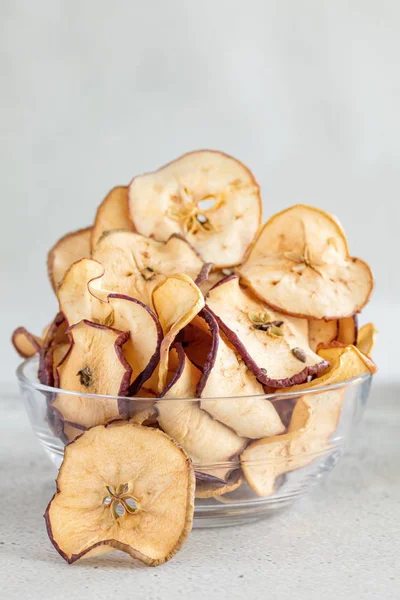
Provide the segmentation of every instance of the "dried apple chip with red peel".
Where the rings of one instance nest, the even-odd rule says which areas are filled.
[[[68,324],[63,313],[59,312],[52,321],[46,328],[46,332],[43,338],[43,342],[40,354],[38,374],[39,381],[44,385],[53,386],[55,381],[54,368],[60,362],[61,358],[56,357],[59,362],[55,362],[53,352],[57,347],[62,346],[69,348],[70,343],[66,333]]]
[[[207,412],[214,418],[230,428],[240,436],[254,439],[270,435],[276,435],[283,432],[285,428],[282,423],[272,403],[262,397],[263,388],[254,375],[249,371],[239,355],[220,335],[218,325],[214,317],[208,310],[204,309],[201,314],[207,322],[213,337],[212,345],[207,361],[204,365],[203,372],[197,388],[197,395],[201,397],[200,407]]]
[[[259,187],[252,173],[239,161],[221,152],[203,150],[186,154],[156,171],[134,178],[129,187],[129,208],[131,217],[137,231],[146,236],[165,242],[173,233],[181,233],[192,244],[204,259],[220,266],[236,265],[240,263],[258,230],[261,220],[262,207]]]
[[[93,226],[91,232],[91,249],[95,248],[103,233],[112,230],[121,229],[134,231],[134,227],[129,215],[128,208],[128,188],[125,186],[118,186],[113,188],[102,202],[98,208]]]
[[[12,334],[12,343],[15,349],[20,356],[24,358],[29,358],[40,352],[43,342],[42,338],[30,333],[26,328],[22,327],[18,327]]]
[[[107,324],[111,311],[110,305],[99,297],[103,281],[104,269],[102,265],[97,261],[89,259],[81,259],[73,264],[66,273],[58,289],[57,294],[60,309],[67,319],[69,326],[76,324],[84,319]],[[106,298],[106,293],[102,293]]]
[[[196,472],[196,492],[195,494],[196,498],[204,498],[219,497],[235,490],[239,488],[243,481],[243,476],[240,469],[236,469],[230,473],[229,473],[225,480],[219,478],[209,474],[200,472]]]
[[[308,322],[273,311],[257,298],[252,296],[240,287],[238,276],[232,275],[220,282],[209,291],[206,301],[207,308],[213,312],[221,329],[240,355],[247,366],[262,384],[274,387],[286,387],[306,380],[308,376],[319,373],[329,365],[310,349],[308,341]]]
[[[115,397],[127,395],[131,378],[131,369],[123,354],[123,347],[129,338],[129,332],[122,332],[88,321],[83,321],[69,328],[71,340],[71,348],[57,368],[57,375],[56,386],[64,390],[77,391],[77,395],[58,393],[51,405],[61,413],[63,420],[80,425],[86,428],[105,423],[114,418],[127,415],[127,409],[126,402]],[[99,394],[105,396],[114,396],[111,398],[98,398],[94,396],[86,396],[86,394]]]
[[[69,563],[109,551],[120,550],[150,566],[157,566],[172,558],[182,546],[191,530],[193,520],[195,477],[190,460],[184,451],[175,441],[159,430],[130,424],[117,427],[95,426],[66,447],[64,459],[57,479],[57,491],[46,510],[45,517],[49,538],[60,555]]]
[[[91,254],[91,234],[92,228],[88,227],[74,232],[69,233],[62,237],[51,249],[48,254],[47,262],[48,274],[51,285],[56,293],[58,287],[66,272],[73,263],[83,258],[89,258]]]
[[[209,354],[211,350],[212,341],[212,337],[202,329],[195,324],[196,321],[193,321],[184,328],[182,341],[185,351],[185,353],[191,362],[200,369],[202,370]]]
[[[172,236],[166,243],[158,242],[134,232],[116,230],[105,233],[99,241],[93,252],[93,258],[103,265],[105,272],[101,285],[106,289],[116,293],[125,294],[138,299],[151,307],[151,295],[154,288],[167,276],[178,272],[186,274],[193,280],[197,278],[205,265],[192,247],[185,240],[178,236]]]
[[[160,360],[158,372],[159,383],[158,384],[158,390],[160,394],[165,387],[168,368],[168,362],[169,350],[178,333],[197,315],[204,305],[204,299],[202,294],[191,278],[183,274],[176,274],[168,277],[163,281],[153,290],[152,297],[152,301],[163,330],[164,338],[161,343],[160,354]]]
[[[138,300],[121,294],[110,294],[107,299],[112,311],[112,326],[121,331],[130,331],[130,338],[123,347],[124,355],[132,370],[131,382],[129,395],[135,395],[142,386],[152,375],[160,360],[160,347],[163,337],[163,332],[157,317],[150,308]]]
[[[372,352],[376,339],[378,332],[373,323],[368,323],[363,325],[358,333],[356,346],[364,355],[369,356]]]
[[[337,319],[351,316],[360,311],[368,301],[373,288],[373,277],[369,266],[361,260],[349,256],[347,242],[342,229],[333,217],[321,210],[306,205],[296,205],[273,216],[263,227],[244,263],[237,269],[242,278],[263,301],[276,310],[299,317],[318,319]]]

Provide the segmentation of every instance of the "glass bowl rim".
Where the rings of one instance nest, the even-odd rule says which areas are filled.
[[[25,386],[29,387],[41,392],[66,394],[72,396],[76,396],[89,398],[110,399],[129,401],[169,401],[193,401],[197,402],[201,399],[197,397],[191,398],[159,398],[131,396],[118,396],[84,393],[48,386],[29,378],[24,372],[26,367],[38,360],[36,355],[26,359],[18,366],[16,373],[18,381]],[[284,388],[278,388],[275,393],[232,396],[205,397],[201,400],[220,400],[261,398],[274,401],[293,398],[295,397],[314,394],[326,391],[336,390],[349,387],[368,380],[374,376],[370,373],[366,373],[335,384],[311,387],[303,390],[287,391],[280,393]]]

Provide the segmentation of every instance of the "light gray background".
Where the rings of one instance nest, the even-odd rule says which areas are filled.
[[[39,332],[57,307],[46,278],[46,251],[61,234],[91,223],[98,203],[112,186],[129,182],[133,175],[154,168],[188,150],[205,147],[225,150],[249,165],[262,185],[265,216],[296,202],[312,203],[339,215],[348,235],[352,252],[371,263],[377,278],[376,290],[364,318],[375,320],[381,333],[376,355],[381,369],[380,377],[394,377],[399,357],[394,342],[399,328],[396,307],[400,290],[398,270],[399,241],[400,39],[400,3],[396,0],[308,1],[216,0],[120,1],[92,0],[1,0],[0,65],[1,89],[1,250],[2,294],[0,318],[2,347],[0,378],[12,380],[18,359],[7,342],[13,327],[21,324]]]

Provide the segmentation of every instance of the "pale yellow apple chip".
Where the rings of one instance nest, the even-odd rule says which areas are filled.
[[[176,344],[170,351],[170,367],[172,376],[161,400],[157,401],[158,420],[160,427],[182,445],[194,462],[196,471],[204,472],[224,481],[230,472],[237,466],[237,457],[245,446],[248,440],[239,436],[231,429],[214,419],[193,400],[185,401],[181,398],[194,398],[197,385],[202,374],[186,357],[180,344]]]
[[[241,276],[259,297],[276,310],[296,316],[317,319],[331,319],[347,317],[361,311],[369,299],[373,286],[373,277],[369,266],[361,260],[349,256],[347,242],[342,229],[333,217],[321,210],[303,205],[296,205],[272,217],[263,227],[245,262],[237,269]]]
[[[71,337],[71,348],[57,368],[56,387],[66,390],[77,392],[77,394],[65,394],[59,391],[52,403],[53,407],[58,410],[64,421],[82,426],[86,428],[105,423],[114,418],[127,415],[127,401],[115,397],[127,395],[131,378],[131,369],[123,354],[123,347],[129,338],[129,333],[119,331],[88,321],[83,321],[70,328],[69,333]],[[113,396],[113,398],[101,398],[94,395]]]
[[[103,266],[97,261],[89,259],[81,259],[70,266],[63,279],[57,291],[60,310],[65,316],[70,327],[71,326],[85,319],[97,322],[103,324],[109,324],[109,320],[111,312],[111,307],[107,302],[100,299],[101,293],[105,296],[105,300],[108,293],[100,292],[103,280],[104,270]]]
[[[337,339],[338,331],[338,320],[327,321],[323,320],[315,319],[309,319],[309,345],[312,351],[315,353],[320,345],[330,345],[333,341]]]
[[[159,430],[129,424],[120,427],[100,426],[91,429],[66,447],[64,459],[57,479],[57,491],[46,510],[45,517],[49,538],[60,555],[69,563],[115,550],[120,550],[150,566],[157,566],[172,558],[182,546],[191,530],[193,521],[195,478],[193,468],[188,457],[175,441]]]
[[[158,372],[158,392],[161,393],[165,388],[168,369],[168,362],[169,350],[178,333],[197,315],[204,305],[204,299],[202,294],[191,278],[183,274],[176,274],[168,277],[163,281],[153,290],[152,301],[163,330],[164,338],[161,343],[160,354],[160,360]]]
[[[43,339],[40,337],[30,333],[28,330],[23,327],[19,327],[12,333],[12,343],[15,349],[20,356],[24,358],[29,358],[40,352],[43,344]]]
[[[240,263],[258,230],[261,220],[261,201],[259,187],[253,175],[242,163],[223,153],[205,150],[189,153],[170,163],[157,171],[134,178],[129,187],[129,211],[137,232],[164,242],[174,233],[182,234],[196,249],[204,260],[223,266],[236,265]]]
[[[221,329],[240,355],[247,366],[261,383],[273,387],[286,387],[306,380],[308,376],[316,374],[324,370],[329,365],[310,349],[308,338],[308,320],[291,317],[273,311],[256,297],[252,296],[239,285],[239,278],[235,275],[231,275],[212,288],[207,295],[206,304],[215,316]]]
[[[91,244],[92,250],[96,246],[103,233],[111,230],[120,229],[134,231],[134,226],[129,216],[128,207],[128,188],[125,186],[117,186],[110,191],[98,208],[96,215],[94,224],[91,233]]]
[[[218,324],[212,314],[205,308],[201,313],[208,325],[212,334],[212,347],[207,361],[204,365],[202,376],[197,386],[197,395],[201,397],[200,407],[207,412],[214,418],[230,428],[240,436],[254,439],[282,433],[285,429],[276,410],[271,402],[263,397],[263,388],[254,375],[249,371],[241,358],[230,344],[225,341],[219,332]]]
[[[368,323],[362,326],[358,334],[356,347],[365,355],[370,356],[372,352],[373,348],[375,344],[376,338],[378,332],[373,323]]]
[[[165,243],[146,238],[137,233],[126,231],[111,231],[103,235],[93,252],[93,258],[103,265],[105,272],[102,282],[102,287],[115,293],[125,294],[138,299],[151,307],[151,297],[153,289],[167,276],[179,272],[187,275],[194,281],[203,268],[204,264],[192,247],[184,240],[174,235]]]
[[[51,249],[48,254],[47,262],[48,274],[53,290],[57,291],[58,287],[66,272],[72,264],[82,258],[89,258],[91,254],[91,234],[92,228],[88,227],[74,232],[69,233],[62,237]]]

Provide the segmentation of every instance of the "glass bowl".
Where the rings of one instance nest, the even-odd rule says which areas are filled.
[[[194,464],[196,475],[196,496],[195,509],[194,527],[209,527],[239,524],[263,518],[288,505],[308,490],[310,486],[330,472],[337,463],[362,416],[368,397],[372,379],[369,373],[351,380],[335,385],[311,388],[301,392],[285,392],[253,397],[272,401],[284,424],[288,425],[293,408],[300,399],[312,406],[318,404],[323,407],[316,425],[294,435],[295,443],[284,442],[282,436],[273,438],[273,443],[266,446],[268,452],[248,453],[227,457],[226,461],[210,464]],[[20,388],[33,429],[51,460],[59,468],[67,442],[83,431],[70,422],[62,422],[52,407],[55,399],[60,396],[69,403],[85,401],[104,403],[113,400],[117,406],[124,406],[130,416],[149,408],[149,414],[154,413],[154,399],[144,398],[119,398],[96,395],[85,395],[49,387],[39,383],[37,378],[38,358],[34,357],[23,362],[17,371]],[[199,403],[199,399],[162,399],[157,402]],[[233,402],[235,398],[218,398],[218,402],[225,403]],[[336,407],[336,416],[332,417],[332,400]],[[256,442],[250,439],[246,446]],[[158,424],[149,422],[153,427]]]

